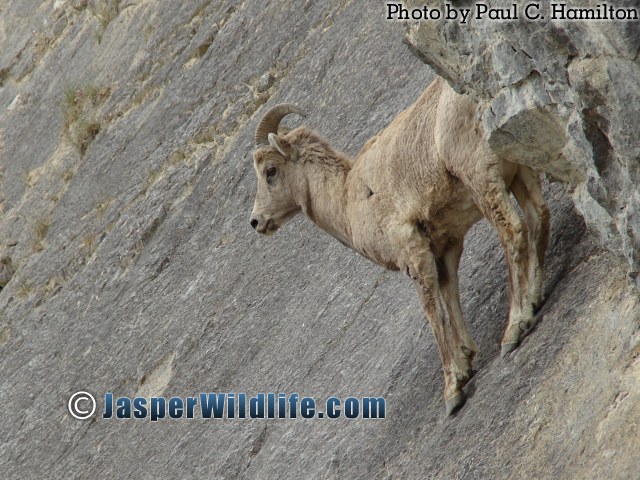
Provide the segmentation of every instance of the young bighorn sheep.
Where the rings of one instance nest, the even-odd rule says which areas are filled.
[[[290,112],[303,116],[302,111],[292,104],[277,105],[266,113],[257,128],[255,138],[257,148],[253,155],[258,187],[250,224],[259,233],[271,234],[301,211],[321,228],[345,244],[383,267],[406,272],[414,282],[435,337],[444,369],[446,410],[449,415],[460,408],[465,400],[462,389],[472,375],[472,363],[478,348],[466,329],[460,305],[458,271],[465,233],[484,216],[495,226],[509,266],[510,308],[508,323],[502,341],[502,356],[514,350],[533,323],[533,309],[540,306],[543,262],[548,239],[550,215],[542,195],[539,177],[528,167],[497,158],[484,139],[482,128],[475,116],[475,106],[469,98],[453,91],[443,79],[436,79],[415,102],[395,118],[390,125],[368,141],[354,159],[337,151],[316,133],[302,127],[278,135],[278,124]],[[509,191],[514,194],[525,215],[523,221],[511,200]]]

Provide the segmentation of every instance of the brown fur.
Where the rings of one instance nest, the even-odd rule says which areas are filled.
[[[322,229],[381,266],[406,272],[413,280],[436,339],[445,375],[445,399],[449,414],[464,403],[462,389],[471,376],[471,363],[478,350],[463,321],[458,288],[458,267],[466,231],[483,216],[497,229],[509,265],[510,314],[503,340],[503,353],[510,353],[533,322],[533,306],[540,305],[543,261],[549,233],[549,213],[542,196],[539,178],[530,168],[496,158],[484,139],[482,129],[475,117],[475,106],[468,97],[457,94],[441,79],[436,79],[412,105],[394,119],[391,124],[366,143],[354,160],[335,150],[323,139],[305,128],[298,128],[284,135],[269,135],[270,146],[260,147],[253,155],[258,181],[258,188],[251,222],[260,233],[273,233],[300,210]],[[522,220],[509,196],[512,190],[526,217]],[[276,174],[266,179],[268,167],[275,167]]]

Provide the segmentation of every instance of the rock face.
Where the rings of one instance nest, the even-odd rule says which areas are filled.
[[[560,182],[544,186],[554,219],[545,280],[545,299],[537,327],[508,359],[499,358],[499,342],[507,315],[506,266],[495,234],[484,221],[474,227],[467,240],[460,274],[464,315],[480,348],[466,406],[454,417],[444,416],[441,367],[435,344],[408,278],[379,269],[300,218],[271,238],[259,237],[248,224],[256,185],[250,159],[253,132],[264,110],[277,102],[295,102],[309,113],[304,121],[350,155],[422,92],[434,74],[402,44],[403,24],[384,21],[384,6],[363,1],[157,2],[0,0],[0,408],[0,467],[3,478],[636,478],[640,446],[640,304],[628,277],[638,252],[637,85],[637,24],[473,24],[460,29],[441,22],[442,31],[421,23],[408,37],[415,50],[453,84],[476,95],[491,144],[571,186],[570,197]],[[330,396],[385,396],[386,419],[115,420],[101,418],[105,392],[120,396],[192,396],[202,392],[297,392],[323,401]],[[98,397],[98,412],[88,421],[75,420],[66,407],[72,393],[83,390]]]
[[[528,2],[499,2],[491,8],[495,15],[515,16],[511,5],[517,5],[518,20],[506,21],[490,20],[491,12],[467,2],[454,2],[454,9],[469,8],[471,13],[466,24],[456,21],[415,23],[408,27],[407,44],[429,65],[458,91],[471,93],[479,99],[479,110],[489,141],[496,152],[545,172],[569,185],[576,207],[599,242],[626,260],[630,277],[636,279],[640,270],[640,131],[637,126],[640,115],[640,64],[640,21],[578,21],[581,15],[614,16],[607,4],[596,0],[572,0],[567,2],[534,3],[527,11]],[[446,7],[444,0],[420,1],[407,2],[414,7],[425,5],[445,13]],[[629,8],[640,16],[637,0],[615,2],[620,16]]]

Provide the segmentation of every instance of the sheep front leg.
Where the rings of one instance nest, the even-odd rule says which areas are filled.
[[[442,363],[444,374],[445,386],[444,395],[447,415],[455,413],[466,401],[462,389],[471,376],[470,362],[466,362],[461,355],[456,355],[454,338],[452,325],[446,313],[440,293],[436,267],[434,262],[427,270],[421,270],[411,274],[413,280],[424,309],[425,315],[432,328]]]
[[[444,253],[441,260],[436,262],[438,269],[439,286],[445,303],[451,324],[455,349],[455,353],[460,357],[460,362],[465,364],[470,375],[472,375],[472,362],[478,351],[478,347],[469,333],[463,316],[460,299],[458,271],[459,264],[463,249],[463,239],[460,239],[457,243],[453,243]]]

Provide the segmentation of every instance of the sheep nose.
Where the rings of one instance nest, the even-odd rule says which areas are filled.
[[[255,229],[257,229],[259,222],[257,219],[253,218],[250,221],[251,226]]]

